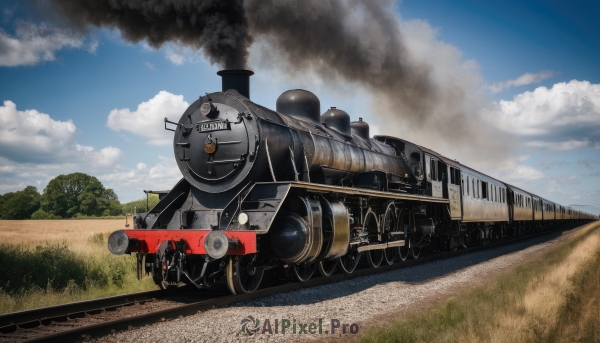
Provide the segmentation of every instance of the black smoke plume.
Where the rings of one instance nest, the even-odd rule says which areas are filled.
[[[33,0],[37,8],[48,9],[72,27],[81,30],[86,30],[91,26],[119,29],[124,39],[131,42],[147,41],[150,46],[157,48],[168,42],[174,42],[202,50],[212,62],[226,68],[245,68],[249,47],[252,41],[248,31],[248,24],[244,8],[243,0]]]
[[[419,115],[426,115],[434,93],[433,87],[429,81],[427,66],[410,60],[402,39],[397,20],[392,11],[394,2],[386,0],[256,0],[195,0],[31,0],[40,4],[49,5],[49,9],[70,26],[85,31],[89,26],[113,28],[119,29],[125,39],[132,42],[146,41],[153,47],[158,48],[167,42],[174,42],[195,48],[201,48],[212,62],[226,68],[246,68],[249,47],[253,40],[251,35],[269,37],[276,47],[277,53],[287,60],[294,71],[317,67],[324,78],[340,78],[346,81],[358,83],[394,99],[392,106]]]
[[[250,0],[246,2],[246,11],[249,21],[251,34],[256,37],[265,36],[274,47],[273,51],[289,62],[289,68],[294,71],[311,69],[321,75],[324,80],[341,79],[346,82],[356,83],[365,87],[379,98],[385,101],[384,108],[396,111],[396,115],[403,114],[410,116],[427,116],[435,99],[435,88],[429,79],[429,66],[411,59],[404,43],[394,8],[395,2],[386,0]]]

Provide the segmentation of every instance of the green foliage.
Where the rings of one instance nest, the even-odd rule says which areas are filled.
[[[44,219],[61,219],[61,217],[60,216],[56,216],[52,214],[50,214],[44,211],[44,210],[40,208],[31,215],[31,219],[37,219],[35,220]]]
[[[146,212],[146,208],[147,204],[146,202],[146,198],[136,200],[122,205],[123,210],[123,214],[130,213],[128,214],[134,213],[134,208],[138,212]],[[151,209],[158,204],[159,200],[159,196],[156,194],[150,194],[148,198],[148,203],[149,209]]]
[[[96,233],[88,238],[88,242],[92,243],[93,244],[104,245],[105,243],[104,238],[104,234],[102,233]]]
[[[60,291],[67,291],[74,288],[86,289],[90,287],[108,287],[112,285],[122,287],[128,275],[135,275],[135,261],[131,258],[112,258],[87,256],[73,252],[64,244],[48,244],[44,246],[38,246],[33,249],[5,244],[0,244],[0,290],[6,293],[16,295],[22,295],[30,291],[50,289]]]
[[[31,186],[27,186],[24,190],[15,192],[7,193],[1,196],[0,197],[0,216],[4,219],[29,219],[36,210],[39,209],[41,196],[38,192],[36,187]]]
[[[105,189],[101,182],[95,177],[82,173],[73,173],[66,175],[60,175],[50,181],[43,193],[41,203],[41,208],[47,213],[65,218],[71,218],[79,214],[86,216],[121,215],[121,206],[116,195],[112,189]]]

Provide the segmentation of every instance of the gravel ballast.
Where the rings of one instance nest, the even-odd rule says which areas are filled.
[[[415,266],[294,291],[235,304],[230,307],[211,310],[194,315],[123,332],[100,338],[101,342],[242,342],[250,341],[283,342],[318,339],[340,339],[351,338],[368,326],[385,319],[388,315],[393,318],[411,311],[416,311],[429,307],[466,289],[483,283],[504,270],[536,257],[545,251],[566,241],[577,229],[561,233],[551,233],[508,245]],[[255,328],[256,319],[260,321],[259,332],[250,336],[241,330],[244,318],[249,329]],[[340,325],[332,336],[331,331],[332,323]],[[282,335],[282,324],[287,324],[289,320],[289,327]],[[296,333],[292,332],[296,323]],[[270,325],[265,325],[267,319]],[[267,331],[270,327],[272,334]]]

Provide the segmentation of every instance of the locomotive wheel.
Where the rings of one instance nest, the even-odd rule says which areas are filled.
[[[417,259],[421,256],[423,248],[421,247],[417,247],[414,243],[414,239],[412,236],[409,240],[409,254],[413,259]]]
[[[458,236],[451,236],[448,243],[448,247],[450,251],[456,251],[458,247]]]
[[[340,257],[338,261],[338,265],[342,271],[348,274],[352,273],[356,268],[359,262],[361,257],[361,253],[359,253],[357,249],[353,249],[351,248],[346,255]]]
[[[324,277],[328,277],[332,275],[335,271],[338,265],[338,259],[337,259],[329,261],[327,260],[318,261],[317,266],[317,271],[318,269],[320,275]]]
[[[409,255],[409,249],[410,251],[409,244],[409,240],[407,239],[405,239],[405,245],[403,246],[398,247],[398,256],[401,262],[402,261],[406,261]]]
[[[486,244],[486,240],[484,231],[483,230],[479,230],[477,238],[478,244],[482,246]]]
[[[316,264],[312,263],[313,264],[301,264],[303,265],[294,264],[292,265],[292,269],[293,275],[295,280],[301,282],[305,282],[309,280],[315,272],[315,268]]]
[[[387,248],[385,249],[384,250],[384,254],[385,260],[388,265],[392,265],[395,262],[396,258],[396,250],[398,249],[392,248]]]
[[[467,249],[468,246],[467,241],[467,235],[463,233],[462,235],[461,233],[460,247],[463,249]]]
[[[381,264],[384,258],[384,253],[383,249],[379,249],[375,250],[371,250],[367,251],[367,259],[368,265],[372,267],[373,268],[378,268]]]
[[[257,254],[249,254],[251,255],[232,256],[229,261],[226,272],[228,287],[232,294],[245,294],[254,292],[259,286],[264,273],[264,269],[257,267]]]
[[[491,231],[491,236],[490,238],[492,242],[496,242],[500,240],[500,236],[498,230],[499,229],[495,229]]]
[[[383,230],[388,236],[388,241],[393,239],[399,235],[392,235],[392,233],[399,233],[399,226],[397,221],[396,212],[396,207],[391,202],[387,208],[385,214],[383,224]],[[396,248],[385,248],[384,253],[385,260],[388,265],[392,265],[396,258]]]

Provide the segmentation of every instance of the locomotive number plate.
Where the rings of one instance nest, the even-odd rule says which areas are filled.
[[[230,123],[227,121],[216,121],[218,122],[198,123],[196,127],[199,132],[207,132],[223,130],[230,130]]]

